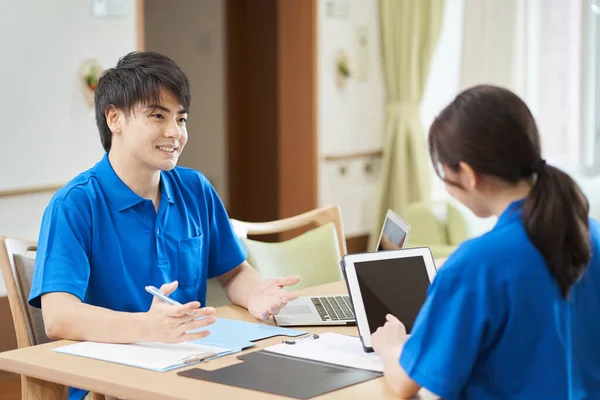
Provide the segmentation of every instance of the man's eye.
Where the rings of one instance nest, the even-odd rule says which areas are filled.
[[[178,119],[180,120],[179,121],[183,123],[187,122],[187,118],[183,117],[182,117]]]
[[[164,119],[164,116],[162,114],[158,113],[154,114],[151,115],[154,117],[160,119]]]

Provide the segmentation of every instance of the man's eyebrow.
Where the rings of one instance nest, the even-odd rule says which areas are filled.
[[[151,110],[153,111],[158,110],[169,113],[171,112],[169,109],[161,105],[157,104],[151,104],[146,107],[147,110]]]
[[[152,104],[146,107],[149,110],[159,110],[164,112],[171,113],[171,110],[159,104]],[[188,112],[186,109],[182,108],[176,113],[179,114],[187,114]]]

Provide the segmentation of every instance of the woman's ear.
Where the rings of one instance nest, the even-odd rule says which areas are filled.
[[[477,188],[480,182],[478,175],[475,171],[470,165],[466,163],[461,161],[459,164],[459,171],[461,182],[466,189],[473,190]]]
[[[118,134],[121,130],[121,112],[117,107],[111,106],[106,108],[105,113],[106,121],[109,128],[113,134]]]

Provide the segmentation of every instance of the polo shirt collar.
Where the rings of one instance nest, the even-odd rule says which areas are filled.
[[[107,195],[112,203],[118,211],[122,211],[132,207],[146,200],[134,192],[121,180],[115,172],[110,163],[107,151],[101,161],[96,164],[95,168],[96,172],[104,191]],[[161,197],[174,204],[172,187],[162,170],[160,183]]]
[[[525,201],[525,198],[512,202],[500,216],[494,228],[495,229],[501,227],[510,223],[520,218],[522,214],[523,205]]]
[[[161,197],[163,199],[169,201],[170,204],[174,204],[174,197],[173,192],[172,185],[165,171],[161,171],[160,185]]]

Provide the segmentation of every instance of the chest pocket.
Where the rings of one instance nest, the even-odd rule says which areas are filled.
[[[198,289],[203,267],[203,256],[202,252],[203,248],[203,244],[202,235],[199,236],[178,240],[178,280],[180,288],[185,288]]]

